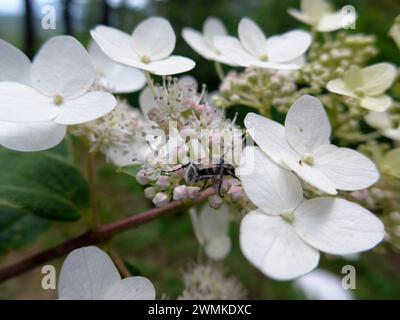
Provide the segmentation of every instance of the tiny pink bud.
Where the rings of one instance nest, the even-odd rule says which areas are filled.
[[[242,187],[238,186],[233,186],[229,189],[228,194],[231,197],[232,201],[237,201],[241,199],[244,195]]]
[[[166,206],[169,202],[169,197],[166,193],[160,192],[158,192],[155,196],[152,201],[156,207],[161,207],[161,208]]]
[[[182,185],[175,188],[174,187],[173,194],[173,199],[176,200],[182,200],[186,199],[189,196],[187,188],[185,185]]]
[[[190,199],[195,199],[199,197],[200,193],[200,188],[198,187],[188,186],[190,187],[187,187],[188,194]]]
[[[162,189],[166,189],[170,184],[170,180],[168,176],[160,176],[157,181],[156,184],[158,186]]]
[[[149,178],[148,180],[147,174],[145,170],[141,170],[137,173],[136,178],[137,182],[142,185],[145,185],[149,183]]]
[[[209,204],[211,208],[218,209],[222,206],[223,202],[223,200],[220,196],[216,195],[213,195],[208,198]]]
[[[157,189],[154,187],[148,187],[144,189],[144,194],[147,199],[151,199],[154,198],[157,192]]]

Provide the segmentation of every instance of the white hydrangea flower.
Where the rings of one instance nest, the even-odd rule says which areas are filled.
[[[396,18],[394,23],[389,32],[389,34],[393,39],[400,50],[400,16],[399,14]]]
[[[63,264],[60,275],[58,287],[58,295],[60,300],[154,300],[156,295],[154,286],[148,279],[138,276],[122,279],[117,269],[108,255],[97,247],[91,246],[74,250],[68,255]]]
[[[309,33],[301,30],[294,30],[281,35],[274,36],[267,39],[264,33],[257,24],[248,18],[244,18],[239,22],[238,31],[239,39],[229,36],[215,36],[214,41],[215,45],[220,52],[230,60],[240,66],[246,67],[253,66],[264,68],[268,68],[284,70],[295,70],[300,68],[299,64],[294,62],[307,51],[311,44],[312,37]]]
[[[190,214],[195,235],[200,245],[204,247],[205,252],[208,257],[214,260],[222,260],[228,255],[231,249],[231,240],[228,233],[229,231],[229,206],[225,204],[218,209],[214,209],[207,205],[203,206],[199,215],[194,207],[190,209]]]
[[[387,112],[370,112],[364,118],[368,125],[376,129],[384,136],[397,141],[400,141],[400,128],[394,128],[393,122],[390,116]]]
[[[159,75],[171,75],[188,71],[194,68],[195,64],[192,60],[184,57],[171,55],[175,47],[176,37],[174,32],[170,24],[166,19],[159,17],[151,17],[138,24],[131,35],[125,33],[114,28],[103,26],[98,26],[91,31],[91,35],[106,55],[116,62],[133,67]]]
[[[332,92],[337,94],[359,99],[361,106],[366,109],[379,112],[387,110],[392,104],[392,97],[383,93],[391,87],[395,79],[397,73],[396,68],[394,65],[387,63],[379,63],[362,69],[356,65],[352,65],[344,74],[343,78],[335,79],[328,82],[327,89]]]
[[[88,52],[92,60],[96,72],[98,85],[106,88],[113,93],[129,93],[137,91],[144,87],[146,83],[146,79],[142,71],[137,69],[120,64],[115,62],[105,55],[96,42],[90,41]]]
[[[256,114],[250,112],[245,119],[245,125],[253,139],[268,156],[280,165],[293,171],[300,177],[311,185],[329,194],[337,194],[337,190],[351,191],[364,189],[375,183],[379,178],[379,173],[374,163],[362,154],[351,149],[338,147],[330,143],[331,127],[325,111],[319,99],[306,95],[298,99],[288,111],[285,122],[285,126]]]
[[[341,10],[335,11],[332,6],[328,1],[324,0],[301,0],[300,7],[300,11],[296,9],[290,8],[288,9],[288,13],[298,20],[302,22],[311,26],[317,31],[322,32],[330,32],[345,28],[345,27],[350,26],[355,22],[357,16],[351,17],[354,19],[347,20],[348,16],[344,21],[344,15]]]
[[[221,36],[227,36],[228,34],[224,25],[220,19],[213,17],[209,17],[204,21],[202,32],[200,32],[191,28],[184,28],[182,32],[182,36],[187,43],[190,47],[204,58],[208,60],[216,61],[225,64],[229,65],[234,66],[235,64],[227,59],[215,46],[214,41],[214,37],[218,35]]]
[[[2,51],[0,64],[3,71],[2,79],[8,80],[0,82],[0,121],[13,123],[2,125],[0,143],[5,146],[19,151],[37,151],[47,149],[59,143],[66,134],[66,125],[78,124],[90,121],[103,116],[113,110],[117,103],[114,97],[110,94],[105,92],[89,91],[95,79],[95,72],[89,56],[86,51],[78,41],[68,36],[57,36],[46,42],[31,64],[27,58],[19,51],[3,42],[0,46]]]
[[[319,260],[319,251],[336,255],[342,255],[365,251],[370,249],[377,245],[384,237],[384,227],[380,220],[370,212],[359,205],[340,198],[320,197],[308,200],[303,198],[303,191],[299,180],[293,173],[278,166],[273,162],[257,147],[246,147],[239,172],[244,192],[257,208],[246,215],[241,222],[240,231],[240,243],[243,254],[249,261],[266,275],[276,280],[290,280],[305,274],[317,267]],[[249,171],[249,167],[257,169]]]
[[[353,300],[354,298],[351,292],[351,290],[347,290],[342,287],[342,279],[330,272],[320,269],[316,269],[308,274],[299,278],[294,281],[294,286],[303,293],[308,300]]]

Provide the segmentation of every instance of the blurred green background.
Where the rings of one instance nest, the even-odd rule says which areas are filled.
[[[189,73],[212,89],[216,89],[219,83],[212,63],[201,58],[186,45],[179,34],[186,25],[200,30],[204,19],[211,15],[221,18],[230,33],[235,35],[238,22],[245,16],[252,18],[270,35],[303,26],[286,13],[287,8],[299,6],[299,0],[158,0],[129,0],[125,1],[79,0],[66,1],[26,0],[0,0],[0,38],[10,42],[32,55],[47,38],[59,34],[69,33],[76,37],[85,45],[89,39],[89,30],[101,22],[131,32],[135,25],[144,18],[153,15],[159,15],[169,19],[178,37],[175,53],[190,57],[196,61],[197,67]],[[188,215],[182,212],[153,222],[122,234],[113,239],[114,245],[135,272],[147,277],[154,283],[159,297],[164,294],[173,299],[181,293],[183,286],[181,271],[197,257],[197,245]],[[343,264],[354,264],[357,270],[357,289],[353,292],[358,299],[400,299],[400,254],[390,253],[383,255],[372,253],[362,255],[360,260],[351,262],[324,256],[320,266],[339,275]],[[142,188],[131,177],[116,173],[114,168],[105,163],[103,158],[99,156],[97,183],[101,200],[102,222],[107,223],[142,211],[152,206],[142,198]],[[390,61],[400,64],[400,54],[393,41],[386,35],[396,15],[400,13],[400,0],[367,1],[363,0],[343,1],[332,1],[337,8],[350,4],[356,8],[358,16],[356,29],[348,32],[373,34],[377,36],[380,53],[376,61]],[[277,282],[267,279],[245,260],[238,247],[238,227],[232,224],[233,252],[226,261],[227,270],[241,280],[252,299],[286,299],[303,297],[293,287],[291,282]],[[85,225],[83,221],[76,223],[55,223],[34,244],[0,257],[0,266],[6,265],[34,252],[53,246],[85,230]],[[55,292],[41,289],[41,274],[40,267],[22,276],[0,284],[0,299],[39,298],[55,298]],[[57,30],[45,30],[41,29],[42,7],[49,4],[55,6],[57,15]],[[75,155],[76,164],[85,163],[79,151]],[[137,107],[137,95],[131,95],[129,100]],[[59,271],[62,258],[53,262]],[[27,17],[25,9],[28,4],[31,14]]]

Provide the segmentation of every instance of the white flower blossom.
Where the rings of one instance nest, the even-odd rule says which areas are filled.
[[[302,22],[311,26],[317,31],[322,32],[330,32],[338,30],[346,27],[351,25],[355,22],[356,16],[352,17],[349,21],[344,20],[345,16],[341,10],[335,11],[329,2],[325,0],[301,0],[300,5],[301,10],[290,8],[288,9],[288,13],[298,20]]]
[[[228,205],[224,204],[218,210],[210,208],[208,205],[204,205],[198,214],[196,208],[191,208],[190,214],[194,231],[197,239],[202,247],[203,245],[206,255],[213,260],[222,260],[228,255],[231,249],[231,240],[228,233],[229,229],[229,209]]]
[[[351,290],[347,290],[342,287],[342,279],[330,272],[320,269],[316,269],[308,274],[297,279],[294,282],[295,287],[303,293],[308,300],[353,300],[354,298],[351,292]]]
[[[227,36],[228,34],[225,27],[220,19],[213,17],[209,17],[204,21],[202,32],[200,32],[191,28],[184,28],[182,32],[182,36],[189,46],[199,54],[203,57],[208,60],[214,61],[233,66],[236,65],[230,61],[224,56],[221,53],[215,46],[214,41],[214,37],[218,35],[221,36]]]
[[[392,120],[390,116],[387,112],[370,112],[364,118],[368,125],[376,129],[384,136],[391,139],[398,141],[400,141],[400,127],[396,128],[395,128]]]
[[[280,165],[293,171],[300,177],[311,185],[329,194],[337,194],[337,190],[344,190],[349,191],[367,188],[379,179],[379,173],[374,163],[362,154],[351,149],[338,147],[330,143],[331,127],[328,118],[322,105],[319,100],[311,96],[303,96],[296,101],[287,113],[285,126],[256,114],[250,112],[245,119],[245,125],[253,139],[268,156]]]
[[[122,279],[117,269],[108,255],[97,247],[90,246],[74,250],[68,255],[63,264],[60,275],[58,289],[58,297],[62,300],[154,300],[156,295],[154,286],[149,280],[143,277],[136,276]]]
[[[107,89],[113,93],[129,93],[137,91],[144,87],[146,83],[146,79],[142,71],[137,69],[120,64],[115,62],[105,55],[95,41],[91,41],[88,48],[88,52],[92,60],[97,75],[96,80],[98,85]]]
[[[340,198],[320,197],[307,200],[303,198],[303,191],[299,180],[293,173],[278,166],[273,162],[258,147],[246,147],[242,160],[239,173],[245,193],[257,208],[246,215],[241,222],[240,231],[240,243],[243,254],[249,261],[266,275],[276,280],[290,280],[305,274],[317,267],[319,260],[319,251],[336,255],[342,255],[365,251],[370,249],[377,245],[384,237],[384,227],[380,220],[370,212],[359,205]],[[257,169],[249,171],[249,167]]]
[[[299,64],[293,60],[297,61],[307,50],[310,47],[312,39],[310,33],[300,30],[294,30],[281,35],[274,36],[267,39],[263,31],[253,21],[248,18],[243,18],[240,22],[238,28],[239,39],[229,36],[215,36],[214,41],[215,45],[220,52],[231,61],[240,66],[246,67],[253,66],[264,68],[268,68],[284,70],[295,70],[300,68]]]
[[[327,87],[328,90],[334,93],[354,98],[359,100],[361,107],[373,111],[377,111],[379,112],[387,110],[392,104],[392,98],[384,93],[384,92],[391,87],[395,79],[397,73],[396,68],[394,65],[387,63],[379,63],[362,69],[356,65],[352,65],[344,74],[343,78],[332,80],[328,82]]]
[[[58,144],[66,134],[66,125],[78,124],[90,121],[105,115],[115,107],[116,101],[112,95],[105,92],[89,91],[95,79],[95,72],[89,56],[86,51],[78,41],[68,36],[57,36],[46,42],[35,58],[32,64],[21,52],[4,42],[0,43],[0,63],[2,71],[2,82],[0,82],[0,121],[5,122],[0,132],[0,143],[9,148],[21,151],[37,151],[47,149]]]
[[[166,19],[159,17],[151,17],[138,24],[131,35],[125,33],[114,28],[103,26],[98,26],[91,31],[91,35],[106,55],[116,62],[133,67],[159,75],[171,75],[188,71],[194,68],[195,64],[192,60],[184,57],[171,55],[175,47],[176,37],[174,32],[170,24]]]

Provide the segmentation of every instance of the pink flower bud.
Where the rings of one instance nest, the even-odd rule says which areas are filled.
[[[238,186],[233,186],[229,189],[228,194],[231,197],[232,201],[237,201],[241,199],[244,195],[242,187]]]
[[[157,187],[158,185],[162,190],[168,188],[170,184],[170,180],[168,176],[160,176],[157,181],[156,183]]]
[[[223,200],[220,196],[216,195],[213,195],[208,198],[209,204],[211,208],[218,209],[222,206],[223,202]]]
[[[151,199],[154,198],[157,192],[157,189],[154,187],[148,187],[144,189],[144,194],[147,199]]]
[[[137,173],[136,178],[137,182],[142,185],[145,185],[149,183],[149,178],[148,180],[147,174],[145,170],[141,170]]]
[[[176,200],[182,200],[186,199],[189,196],[187,188],[185,185],[182,185],[175,188],[174,187],[173,194],[173,199]]]
[[[160,192],[158,192],[155,196],[152,201],[156,207],[161,207],[161,208],[166,206],[169,202],[169,197],[166,193]]]
[[[200,193],[200,188],[198,187],[188,186],[190,187],[187,187],[188,194],[190,199],[195,199],[199,197]]]

